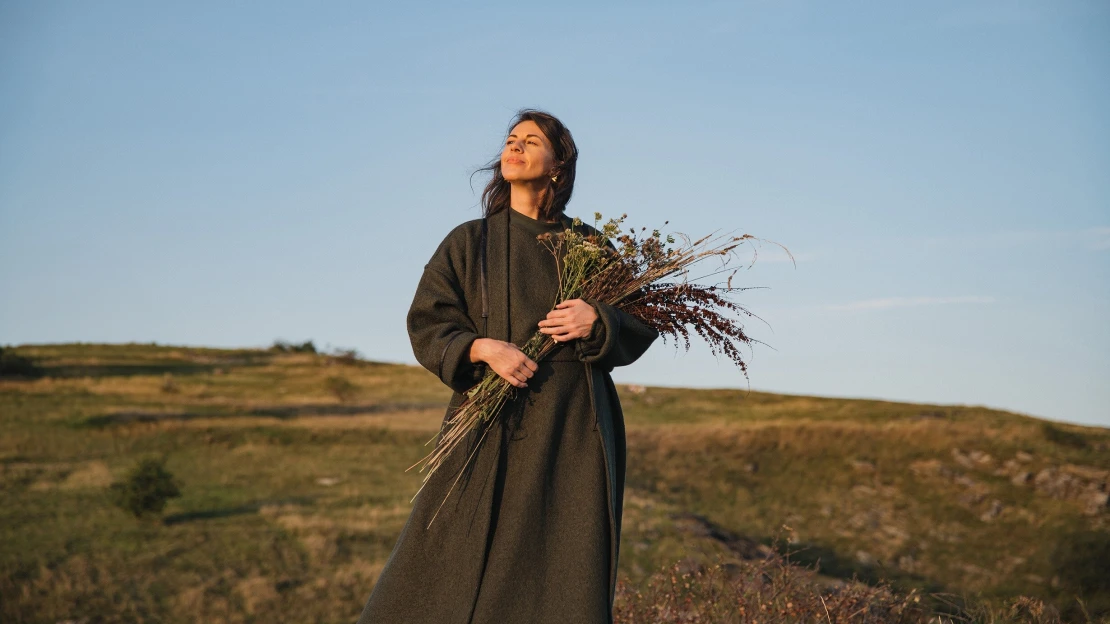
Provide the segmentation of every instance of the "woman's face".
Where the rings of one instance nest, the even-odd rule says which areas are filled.
[[[500,159],[502,176],[510,183],[527,182],[542,180],[552,175],[555,161],[554,152],[548,139],[534,121],[526,120],[514,126],[506,140]]]

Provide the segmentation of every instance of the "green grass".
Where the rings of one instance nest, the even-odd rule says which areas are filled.
[[[403,471],[431,449],[423,445],[437,431],[450,392],[422,368],[370,362],[345,363],[326,355],[143,345],[66,344],[16,347],[10,352],[32,359],[44,377],[0,379],[0,622],[53,622],[64,620],[159,622],[351,622],[356,618],[408,515],[421,474]],[[890,583],[897,591],[948,592],[980,605],[1001,606],[1023,594],[1055,604],[1077,622],[1079,594],[1093,614],[1110,613],[1110,588],[1073,588],[1055,553],[1069,551],[1071,565],[1085,565],[1068,540],[1108,534],[1107,511],[1091,514],[1075,496],[1054,497],[997,472],[1009,462],[1031,472],[1070,466],[1088,476],[1110,469],[1110,430],[1053,423],[982,407],[922,405],[737,391],[649,388],[641,395],[621,389],[628,427],[629,461],[620,568],[625,585],[646,588],[661,568],[680,560],[708,562],[741,556],[721,534],[790,552],[792,562],[818,568],[817,583]],[[161,455],[183,488],[160,519],[137,520],[111,504],[106,488],[142,458]],[[972,462],[952,451],[989,453],[990,461]],[[1002,512],[988,517],[997,500]]]

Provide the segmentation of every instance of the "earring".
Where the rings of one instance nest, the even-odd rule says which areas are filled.
[[[557,181],[557,177],[559,176],[555,175],[557,176],[552,176],[551,180],[552,180],[553,183]]]

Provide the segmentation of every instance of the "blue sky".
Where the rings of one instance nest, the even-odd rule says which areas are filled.
[[[771,345],[752,352],[751,388],[794,393],[992,406],[1064,421],[1110,426],[1110,114],[1110,6],[1100,2],[760,2],[703,3],[252,3],[0,2],[0,343],[133,341],[216,346],[265,346],[278,338],[358,349],[369,358],[413,363],[403,321],[423,265],[452,226],[477,216],[481,180],[468,175],[497,153],[511,114],[525,105],[550,110],[570,126],[581,151],[571,215],[629,213],[629,222],[701,235],[718,229],[749,233],[787,245],[798,261],[795,269],[771,244],[738,280],[753,287],[740,300],[768,323],[750,322],[750,334]],[[659,342],[638,364],[614,372],[618,382],[704,387],[747,387],[739,371],[698,345],[687,355]]]

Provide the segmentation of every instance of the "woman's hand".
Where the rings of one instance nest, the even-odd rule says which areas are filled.
[[[587,337],[590,333],[592,325],[598,317],[597,313],[593,306],[581,299],[573,299],[559,303],[554,310],[548,313],[545,319],[539,322],[539,331],[552,337],[555,342],[566,342],[574,339]]]
[[[522,388],[527,387],[527,380],[533,376],[538,367],[536,363],[525,355],[515,344],[488,338],[478,338],[473,341],[470,348],[470,362],[485,361],[493,371],[514,386]]]

